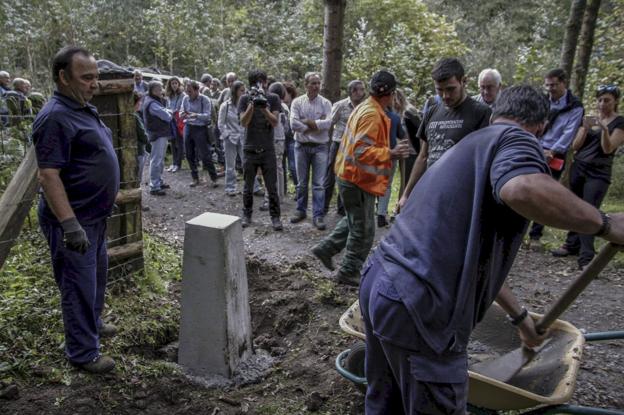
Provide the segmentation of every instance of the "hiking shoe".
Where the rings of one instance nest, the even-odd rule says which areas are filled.
[[[150,195],[159,196],[165,196],[166,194],[166,192],[164,190],[160,189],[153,189],[155,190],[150,190]]]
[[[341,284],[357,287],[359,286],[360,282],[360,275],[356,275],[346,274],[340,271],[339,271],[334,275],[333,279],[337,282]]]
[[[114,369],[115,365],[115,361],[111,357],[104,355],[100,355],[92,361],[87,363],[76,365],[80,368],[88,372],[96,374],[103,374],[109,372]]]
[[[331,256],[327,254],[317,245],[311,249],[311,252],[328,270],[333,271],[335,270],[335,267],[333,263],[332,256]]]
[[[578,251],[576,251],[569,249],[566,245],[562,245],[562,246],[556,249],[550,250],[551,254],[555,257],[565,257],[574,255],[578,255]]]
[[[283,225],[279,217],[272,217],[271,220],[273,229],[276,231],[282,231],[283,229]]]
[[[108,338],[113,337],[117,334],[118,330],[118,329],[115,325],[111,324],[104,323],[99,327],[98,331],[100,338]]]
[[[378,215],[377,218],[377,225],[380,229],[381,228],[388,226],[388,223],[385,215]]]
[[[201,182],[200,181],[199,179],[193,179],[191,183],[188,185],[193,188],[194,187],[195,187],[199,186]]]
[[[243,228],[244,228],[248,227],[251,223],[251,217],[246,215],[242,215],[244,216],[241,219],[241,224]]]
[[[265,200],[259,208],[260,211],[268,211],[269,209],[269,205],[268,201]]]
[[[295,214],[290,220],[290,222],[294,224],[303,221],[306,217],[306,213],[298,210],[296,210]]]
[[[324,222],[324,218],[319,216],[319,217],[313,219],[313,224],[317,229],[322,231],[326,229],[326,226]]]

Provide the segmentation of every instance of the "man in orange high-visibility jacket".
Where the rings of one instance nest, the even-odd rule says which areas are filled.
[[[390,149],[389,141],[390,120],[383,110],[391,104],[396,86],[395,76],[383,69],[373,75],[370,85],[370,97],[356,108],[351,115],[342,138],[335,164],[339,193],[344,205],[346,215],[338,222],[333,232],[313,248],[312,252],[329,270],[334,270],[332,257],[346,247],[346,252],[339,270],[335,276],[337,282],[358,286],[361,268],[373,244],[375,229],[375,201],[378,196],[383,196],[387,188],[393,159],[404,158],[410,154],[407,142],[400,142],[394,149]]]

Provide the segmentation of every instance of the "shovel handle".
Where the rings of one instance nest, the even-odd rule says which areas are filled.
[[[609,242],[603,247],[599,253],[588,265],[577,279],[568,287],[564,293],[550,309],[536,324],[536,331],[542,335],[550,326],[575,300],[584,290],[592,280],[596,278],[618,251],[624,248],[624,246],[614,244]]]

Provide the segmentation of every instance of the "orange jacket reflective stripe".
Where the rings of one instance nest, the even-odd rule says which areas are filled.
[[[370,97],[355,109],[349,118],[337,155],[334,167],[337,176],[356,185],[365,191],[378,196],[383,196],[387,188],[392,165],[390,154],[389,142],[390,120],[378,102],[374,98]]]

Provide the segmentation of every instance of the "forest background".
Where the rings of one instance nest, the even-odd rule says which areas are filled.
[[[121,1],[99,0],[0,0],[0,22],[3,46],[0,50],[0,69],[31,80],[36,90],[51,92],[50,61],[55,52],[64,45],[72,43],[85,46],[99,58],[134,67],[153,67],[166,72],[197,79],[205,72],[221,77],[230,70],[243,75],[256,66],[279,79],[292,80],[299,84],[306,70],[321,70],[323,55],[323,14],[325,1],[319,0],[204,0],[133,0]],[[394,71],[413,102],[419,105],[433,91],[429,75],[433,63],[442,56],[458,56],[465,62],[469,75],[471,90],[476,93],[476,77],[481,69],[491,67],[499,69],[506,85],[526,81],[540,86],[544,72],[559,65],[563,38],[571,0],[473,0],[347,0],[344,24],[344,58],[341,81],[342,88],[352,78],[366,79],[381,66]],[[601,5],[585,90],[592,91],[601,83],[624,84],[624,31],[617,29],[624,19],[624,0],[603,0]],[[593,94],[585,95],[586,103],[591,103]]]

